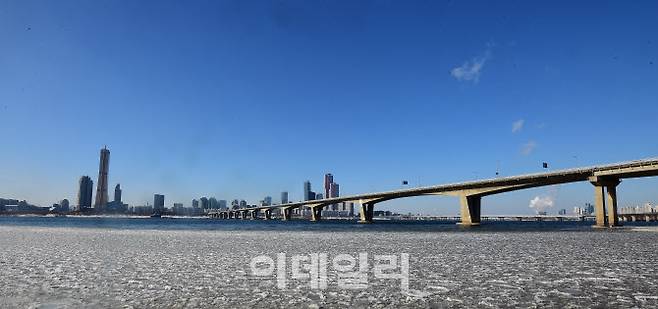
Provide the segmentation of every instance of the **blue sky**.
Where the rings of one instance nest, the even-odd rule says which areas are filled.
[[[165,193],[167,205],[209,195],[222,199],[243,198],[254,204],[268,194],[278,199],[280,191],[289,190],[293,200],[301,199],[303,181],[308,179],[320,191],[323,173],[332,171],[344,194],[396,189],[405,178],[413,186],[493,177],[498,165],[502,176],[539,171],[544,160],[554,169],[658,156],[658,23],[656,2],[481,1],[0,1],[0,197],[15,197],[46,205],[66,197],[74,202],[80,175],[97,178],[99,149],[106,145],[111,151],[110,184],[121,182],[126,203],[136,204],[152,202],[153,193]],[[551,190],[541,188],[485,198],[483,213],[530,213],[529,200]],[[442,214],[458,213],[458,201],[453,198],[416,198],[382,203],[381,209]],[[657,179],[627,180],[619,189],[621,205],[658,201]],[[553,212],[590,201],[593,194],[589,184],[561,185]]]

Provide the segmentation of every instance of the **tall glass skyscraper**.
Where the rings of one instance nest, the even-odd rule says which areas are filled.
[[[333,176],[331,173],[327,173],[324,177],[324,197],[327,198],[331,197],[330,191],[331,189],[331,185],[333,182]]]
[[[306,201],[315,199],[315,195],[311,190],[311,185],[310,181],[305,181],[304,184],[304,200]]]
[[[281,204],[287,204],[289,200],[288,192],[287,191],[283,191],[282,193],[281,191]]]
[[[94,206],[97,210],[102,210],[108,202],[108,184],[109,162],[110,152],[105,146],[100,152],[99,174],[98,179],[96,197]]]
[[[93,184],[92,179],[88,176],[82,176],[79,181],[78,200],[77,202],[78,208],[76,209],[81,210],[84,208],[90,208],[92,204]]]

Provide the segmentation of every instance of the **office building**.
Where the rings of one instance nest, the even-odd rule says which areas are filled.
[[[339,184],[337,183],[333,183],[333,181],[330,185],[329,192],[327,196],[327,198],[332,198],[339,197]]]
[[[69,203],[68,199],[64,199],[60,202],[59,206],[60,204],[59,210],[62,212],[69,212]]]
[[[204,210],[209,209],[210,205],[209,203],[209,199],[205,197],[201,197],[200,200],[200,208]]]
[[[287,204],[289,201],[289,196],[287,191],[283,191],[282,193],[281,191],[281,204]]]
[[[122,199],[122,191],[120,187],[120,184],[117,184],[115,187],[114,198],[114,202],[119,203],[121,203]]]
[[[333,176],[331,173],[327,173],[324,177],[324,196],[328,198],[331,197],[330,192],[331,184],[335,181],[333,180]]]
[[[159,213],[164,212],[165,208],[164,206],[165,202],[165,196],[160,194],[154,194],[154,201],[153,208],[154,212]]]
[[[304,199],[305,201],[314,200],[316,199],[316,194],[311,189],[311,185],[310,181],[305,181],[304,184]]]
[[[339,184],[334,182],[331,182],[329,188],[329,196],[328,194],[327,198],[334,198],[339,197]],[[339,210],[338,209],[338,204],[332,204],[329,208],[335,211]]]

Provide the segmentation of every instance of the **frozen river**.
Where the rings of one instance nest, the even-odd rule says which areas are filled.
[[[0,220],[0,308],[109,307],[284,307],[469,307],[584,307],[658,307],[658,235],[657,231],[613,230],[597,230],[582,226],[557,226],[543,225],[539,228],[502,227],[465,231],[448,224],[439,225],[387,224],[377,227],[358,228],[353,224],[298,225],[239,223],[212,228],[223,223],[205,220],[198,225],[183,220],[183,228],[147,219],[118,219],[100,224],[90,219],[4,219]],[[359,280],[346,280],[340,266],[368,266]],[[386,264],[377,258],[396,256],[396,268],[378,273],[373,269]],[[383,273],[395,277],[404,273],[403,260],[408,253],[408,289],[400,278],[384,278]],[[294,259],[301,259],[301,271],[295,271]],[[334,264],[338,257],[346,258],[349,262]],[[256,257],[262,262],[250,264]]]

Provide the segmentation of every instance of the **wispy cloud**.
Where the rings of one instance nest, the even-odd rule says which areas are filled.
[[[530,140],[522,146],[521,153],[525,156],[530,155],[537,147],[538,146],[536,142],[532,140]]]
[[[484,66],[490,57],[490,50],[486,50],[483,56],[473,58],[469,61],[466,61],[462,66],[456,67],[451,70],[451,75],[459,81],[471,81],[477,83],[479,80],[481,72]]]
[[[524,125],[524,119],[520,119],[514,122],[513,121],[512,128],[512,133],[516,133],[522,130]]]

